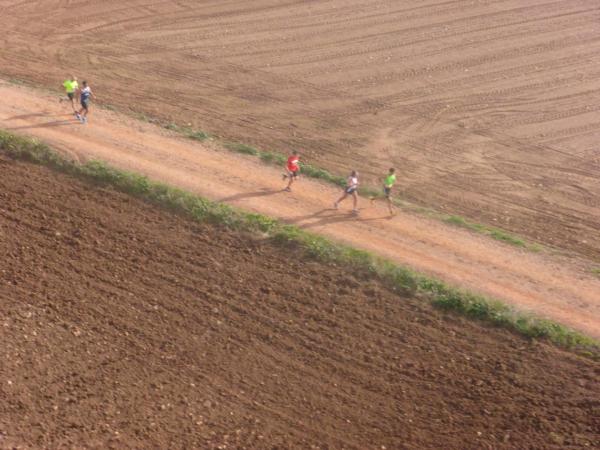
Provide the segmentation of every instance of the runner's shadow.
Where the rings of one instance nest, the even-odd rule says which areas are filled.
[[[350,221],[359,222],[365,222],[376,221],[384,219],[390,219],[392,216],[385,216],[369,218],[361,218],[360,215],[355,214],[350,211],[346,212],[340,212],[335,209],[331,208],[321,210],[309,215],[296,217],[285,221],[286,223],[295,224],[300,228],[305,229],[337,223]],[[320,219],[307,223],[300,223],[311,219],[318,218]]]
[[[8,130],[20,130],[24,129],[45,128],[56,127],[60,126],[69,125],[77,123],[75,120],[58,120],[41,124],[31,125],[17,127],[5,128]]]
[[[325,208],[309,215],[299,216],[286,220],[286,223],[293,224],[297,224],[300,222],[321,216],[325,213],[328,212],[332,213],[337,211],[336,209],[332,208]]]
[[[324,217],[320,219],[313,222],[302,224],[297,225],[299,228],[306,229],[327,225],[343,222],[354,221],[358,219],[357,215],[351,212],[343,213],[338,212]]]
[[[262,189],[258,191],[246,193],[242,193],[220,199],[219,202],[224,202],[238,200],[248,198],[260,197],[272,195],[283,192],[283,190]]]
[[[394,218],[394,216],[392,215],[386,215],[384,216],[368,218],[360,218],[359,216],[358,221],[361,222],[366,222],[382,220],[390,220]]]
[[[16,120],[27,119],[37,117],[43,117],[48,116],[48,113],[33,113],[31,114],[26,114],[14,116],[4,119],[5,120]]]
[[[71,117],[75,114],[73,113],[57,114],[53,114],[50,112],[44,112],[40,113],[37,113],[25,114],[9,117],[4,119],[2,119],[7,121],[12,120],[22,120],[39,117]]]

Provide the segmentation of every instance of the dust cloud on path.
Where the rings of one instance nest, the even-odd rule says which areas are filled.
[[[368,250],[458,286],[500,299],[522,310],[553,319],[596,337],[600,337],[600,281],[584,273],[577,264],[548,254],[533,254],[421,217],[403,214],[390,219],[382,205],[371,206],[362,198],[359,217],[351,216],[349,201],[338,211],[332,210],[332,202],[341,194],[337,188],[305,178],[295,185],[293,194],[282,192],[281,169],[263,165],[254,159],[232,154],[210,144],[204,145],[180,138],[156,126],[140,122],[118,114],[93,108],[89,124],[85,126],[76,121],[69,112],[69,106],[59,104],[57,98],[32,89],[17,87],[1,82],[0,128],[42,139],[61,152],[80,161],[99,159],[120,168],[137,172],[210,198],[274,217],[353,246]]]

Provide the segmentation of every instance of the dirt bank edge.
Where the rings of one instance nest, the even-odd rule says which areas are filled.
[[[338,244],[322,237],[259,214],[249,213],[227,205],[210,201],[180,189],[150,180],[144,176],[111,167],[100,161],[91,161],[82,165],[66,159],[42,142],[0,130],[0,151],[9,157],[47,166],[56,170],[93,182],[109,186],[200,222],[206,221],[241,231],[256,233],[280,245],[295,247],[307,256],[329,264],[338,264],[352,267],[363,274],[377,278],[393,290],[421,297],[436,307],[493,325],[502,327],[532,339],[543,339],[588,358],[600,361],[600,342],[555,322],[518,312],[499,301],[448,286],[440,281],[420,274],[365,251]]]

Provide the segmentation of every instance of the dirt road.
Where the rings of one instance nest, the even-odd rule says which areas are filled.
[[[175,185],[210,198],[275,217],[356,247],[366,249],[456,285],[500,299],[520,309],[553,319],[600,338],[600,280],[586,274],[579,262],[547,254],[535,254],[508,246],[422,217],[402,214],[390,219],[382,206],[371,207],[363,198],[359,217],[351,216],[349,203],[343,204],[339,211],[332,210],[332,203],[340,194],[338,189],[306,178],[297,183],[293,193],[282,192],[281,169],[265,166],[258,161],[221,150],[211,143],[204,145],[178,137],[159,127],[95,108],[88,125],[82,125],[71,116],[68,106],[59,104],[57,98],[37,91],[0,82],[0,128],[37,137],[64,153],[81,161],[100,159],[121,168],[142,173],[151,178]]]
[[[370,182],[391,164],[404,170],[398,184],[407,200],[464,216],[480,223],[497,225],[536,242],[567,249],[600,262],[600,118],[600,3],[596,0],[423,0],[415,3],[392,0],[252,0],[190,0],[166,1],[78,0],[75,8],[86,15],[74,14],[74,2],[0,0],[0,77],[22,79],[56,89],[69,73],[91,80],[106,103],[180,124],[192,123],[195,128],[277,152],[298,147],[321,166],[338,173],[356,167]]]

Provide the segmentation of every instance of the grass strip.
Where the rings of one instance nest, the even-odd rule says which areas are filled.
[[[163,127],[181,134],[190,139],[202,142],[212,137],[211,135],[205,132],[200,130],[196,130],[190,127],[181,127],[175,124],[171,123]]]
[[[260,150],[254,147],[241,143],[224,142],[224,147],[234,152],[259,157],[264,163],[275,165],[282,166],[286,163],[287,159],[284,155],[277,153],[268,151]],[[346,182],[344,177],[337,176],[332,174],[326,170],[309,164],[302,163],[300,163],[302,175],[321,180],[340,186],[345,186]]]
[[[442,218],[442,221],[449,224],[470,230],[482,234],[489,236],[497,240],[519,247],[528,249],[536,252],[541,250],[540,246],[535,244],[531,244],[519,237],[498,228],[471,222],[461,216],[451,215]]]
[[[600,342],[554,322],[519,313],[498,301],[448,286],[440,281],[422,275],[365,251],[335,243],[325,238],[259,214],[247,213],[230,206],[210,201],[180,189],[150,180],[144,176],[116,169],[98,161],[92,161],[82,165],[68,160],[37,140],[22,137],[0,130],[0,150],[9,157],[42,165],[131,194],[157,205],[187,216],[200,222],[209,222],[232,229],[260,233],[278,245],[295,247],[309,256],[325,263],[352,267],[361,274],[377,278],[394,291],[409,295],[419,294],[430,301],[435,307],[494,325],[506,328],[531,339],[542,339],[590,358],[600,361]]]

